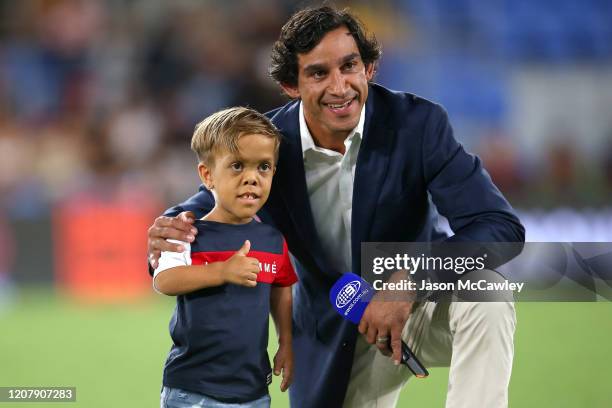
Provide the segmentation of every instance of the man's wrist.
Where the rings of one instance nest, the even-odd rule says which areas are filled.
[[[290,335],[283,335],[278,338],[278,343],[280,347],[291,347],[292,345],[292,336]]]
[[[390,285],[376,291],[375,299],[381,301],[388,301],[413,303],[418,299],[419,293],[418,289],[413,278],[409,272],[405,270],[398,270],[389,275],[384,285]],[[406,282],[410,282],[410,286],[403,285]]]

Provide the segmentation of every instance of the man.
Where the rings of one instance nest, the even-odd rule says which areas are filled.
[[[285,136],[270,197],[260,216],[264,222],[273,222],[286,237],[301,282],[294,288],[294,382],[289,390],[293,407],[394,407],[401,387],[411,374],[398,365],[402,335],[426,366],[451,365],[447,407],[505,407],[513,354],[514,312],[513,303],[443,303],[425,302],[417,306],[409,301],[370,302],[359,326],[359,334],[355,327],[340,318],[328,302],[329,289],[344,271],[360,272],[361,242],[384,241],[395,242],[428,241],[445,238],[436,228],[436,209],[448,219],[454,234],[448,241],[523,242],[524,230],[511,208],[482,167],[479,159],[465,152],[455,140],[443,108],[411,94],[391,91],[371,82],[381,52],[377,42],[366,35],[362,26],[352,15],[326,6],[296,12],[283,27],[272,53],[271,75],[293,101],[267,114]],[[150,260],[154,265],[161,250],[181,250],[164,239],[191,240],[191,214],[172,218],[182,211],[193,211],[198,218],[214,204],[202,188],[197,195],[158,218],[149,231]]]

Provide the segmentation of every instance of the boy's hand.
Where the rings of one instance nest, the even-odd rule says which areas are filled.
[[[231,257],[224,262],[224,274],[223,276],[225,283],[230,283],[250,287],[256,286],[257,282],[257,275],[260,271],[259,264],[259,260],[255,258],[247,256],[250,249],[250,241],[246,240],[241,248]]]
[[[291,344],[287,345],[281,344],[277,352],[274,357],[273,362],[273,369],[274,375],[278,376],[282,373],[282,381],[280,387],[280,391],[285,392],[292,383],[293,375],[293,357],[292,348]]]
[[[194,214],[189,211],[180,213],[177,217],[169,217],[161,216],[156,219],[148,231],[148,256],[151,266],[155,269],[158,265],[158,260],[162,251],[181,252],[185,249],[181,245],[167,242],[167,239],[173,239],[185,242],[192,242],[197,233],[197,229],[193,225],[195,218]]]

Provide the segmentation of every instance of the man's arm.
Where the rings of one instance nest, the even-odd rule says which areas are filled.
[[[461,247],[462,256],[477,256],[476,254],[488,253],[486,268],[493,269],[511,260],[521,252],[525,238],[525,230],[511,206],[494,183],[477,156],[467,153],[454,137],[446,112],[440,106],[434,105],[427,121],[425,136],[423,140],[423,171],[433,202],[440,213],[446,217],[454,234],[445,241],[450,243],[465,242],[471,243]],[[442,275],[438,273],[434,278],[441,281],[450,282],[456,281],[460,275],[453,273]],[[459,248],[455,246],[439,246],[438,250],[453,252]]]
[[[447,218],[454,233],[447,242],[470,242],[485,243],[498,264],[508,261],[520,253],[523,245],[503,246],[494,243],[515,242],[524,243],[525,231],[511,206],[494,184],[478,158],[467,153],[455,139],[445,111],[440,106],[434,105],[427,120],[422,148],[423,168],[428,190],[438,211]],[[384,355],[392,354],[396,365],[401,355],[401,333],[413,307],[412,301],[371,301],[364,313],[359,329],[370,344],[375,344]],[[377,338],[383,339],[390,337],[390,351],[386,342],[378,342]],[[445,278],[457,278],[457,274],[450,274]]]
[[[148,246],[149,274],[153,276],[153,272],[158,266],[158,260],[162,251],[177,252],[184,252],[184,247],[179,244],[166,241],[170,239],[186,242],[193,242],[194,238],[197,233],[197,229],[193,225],[194,221],[206,215],[214,206],[214,198],[210,192],[202,186],[200,186],[199,192],[184,202],[165,211],[164,214],[156,219],[148,231]]]
[[[445,111],[437,105],[432,108],[428,119],[422,147],[423,151],[423,171],[431,197],[439,212],[447,218],[454,235],[449,238],[449,242],[471,241],[476,242],[524,242],[525,230],[508,201],[494,184],[489,175],[483,167],[479,158],[466,152],[455,139]]]

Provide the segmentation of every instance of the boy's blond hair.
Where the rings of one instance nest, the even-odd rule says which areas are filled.
[[[192,137],[191,148],[196,154],[200,162],[209,165],[214,164],[214,155],[221,147],[233,154],[238,154],[238,147],[237,143],[239,138],[244,135],[251,134],[263,135],[275,139],[275,158],[277,158],[281,137],[279,132],[269,119],[262,114],[252,109],[244,107],[233,107],[212,114],[196,125],[194,133]]]

